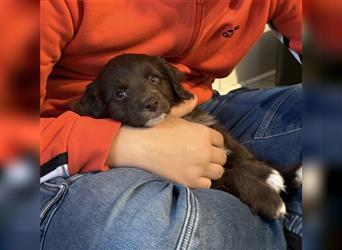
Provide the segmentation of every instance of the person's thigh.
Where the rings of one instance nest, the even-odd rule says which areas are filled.
[[[129,168],[117,168],[103,173],[87,174],[71,179],[58,178],[41,185],[41,236],[43,249],[210,249],[285,249],[285,242],[280,222],[276,220],[268,221],[252,214],[249,209],[236,198],[227,193],[214,190],[190,190],[182,186],[171,183],[142,170]]]
[[[234,91],[222,96],[217,96],[207,103],[200,107],[216,117],[234,137],[247,147],[252,152],[260,158],[274,164],[277,168],[287,167],[291,167],[301,163],[302,143],[302,85],[295,85],[295,86],[271,88],[269,89],[241,89]]]

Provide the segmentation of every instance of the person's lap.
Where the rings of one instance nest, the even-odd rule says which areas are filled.
[[[117,168],[106,172],[81,175],[72,181],[58,178],[41,185],[45,215],[41,226],[42,230],[42,243],[44,249],[285,249],[283,234],[280,221],[265,221],[251,213],[247,206],[243,205],[237,198],[223,192],[214,190],[190,190],[182,186],[171,183],[142,170],[130,168]],[[57,198],[55,204],[50,204],[53,198]],[[58,190],[62,190],[58,195]]]
[[[46,249],[149,249],[189,248],[206,249],[284,249],[286,245],[282,231],[282,224],[278,221],[266,221],[251,213],[248,208],[232,195],[214,190],[190,190],[182,186],[174,184],[141,170],[129,168],[118,168],[106,172],[82,175],[67,179],[58,178],[41,185],[42,212],[41,217],[42,246]],[[301,116],[296,105],[301,106],[300,86],[295,90],[278,90],[238,92],[215,98],[206,105],[209,110],[241,141],[260,157],[272,161],[282,167],[300,162],[300,148],[295,149],[300,143]]]
[[[289,167],[293,167],[301,162],[302,142],[301,134],[302,126],[302,89],[301,85],[294,85],[294,86],[265,89],[239,89],[222,96],[214,95],[213,100],[201,106],[204,109],[216,117],[234,137],[246,146],[256,155],[260,158],[269,162],[278,168]]]
[[[211,101],[202,105],[201,108],[207,111],[217,118],[233,136],[243,144],[259,158],[266,161],[276,168],[280,169],[297,166],[301,164],[302,150],[303,145],[302,140],[302,84],[292,86],[264,89],[239,89],[222,96],[215,94]],[[287,215],[283,222],[286,229],[291,232],[302,237],[302,203],[301,205],[302,192],[301,188],[287,194],[286,199]]]

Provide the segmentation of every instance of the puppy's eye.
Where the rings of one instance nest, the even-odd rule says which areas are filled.
[[[123,90],[117,90],[115,94],[116,99],[118,100],[122,100],[128,96],[128,95],[127,91]]]
[[[158,84],[160,80],[160,77],[157,75],[149,75],[148,80],[149,78],[149,81],[155,84]]]

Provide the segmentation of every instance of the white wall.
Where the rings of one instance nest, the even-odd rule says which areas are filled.
[[[268,27],[266,27],[263,35],[260,39],[244,58],[236,67],[232,73],[226,78],[218,79],[214,82],[214,88],[222,94],[224,94],[233,89],[237,88],[241,86],[248,86],[253,85],[257,83],[269,85],[271,84],[275,77],[276,62],[277,52],[277,46],[278,40],[272,32]]]

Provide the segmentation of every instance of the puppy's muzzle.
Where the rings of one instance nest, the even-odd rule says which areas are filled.
[[[160,106],[160,95],[154,95],[150,97],[145,99],[143,102],[143,104],[144,110],[150,112],[154,112],[158,111],[158,110]]]

